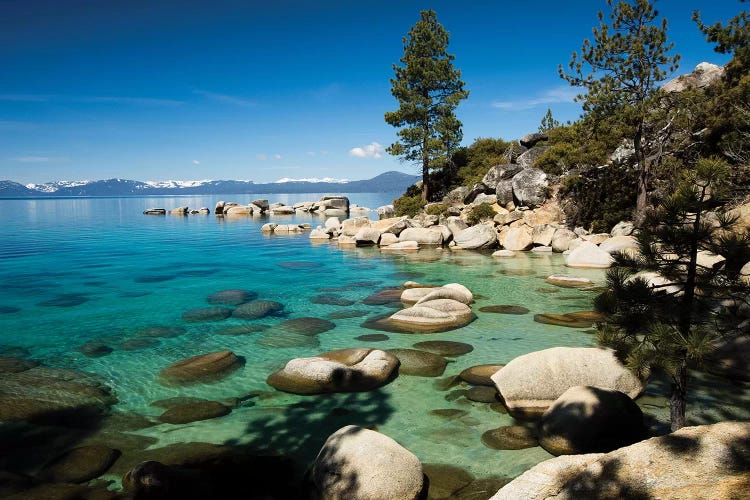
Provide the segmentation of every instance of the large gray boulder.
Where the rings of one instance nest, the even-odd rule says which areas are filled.
[[[527,134],[520,138],[519,141],[520,145],[528,148],[532,148],[539,142],[548,140],[548,133],[539,132]]]
[[[515,416],[539,417],[566,391],[573,386],[590,386],[623,392],[632,398],[638,397],[643,388],[640,380],[619,361],[612,350],[600,348],[584,348],[556,347],[523,355],[515,358],[502,369],[493,375],[492,379],[503,398],[510,413]]]
[[[495,190],[496,195],[498,204],[504,206],[513,201],[513,179],[504,179],[497,182]]]
[[[662,88],[665,92],[681,92],[685,90],[692,89],[704,88],[716,81],[720,80],[723,76],[725,71],[723,67],[707,62],[700,62],[691,73],[681,75],[666,83]]]
[[[407,228],[399,233],[399,238],[400,242],[413,241],[417,242],[421,246],[438,246],[442,244],[443,240],[443,236],[440,231],[436,231],[426,228]]]
[[[515,164],[504,164],[502,165],[498,165],[491,167],[482,179],[482,183],[487,186],[495,186],[500,180],[509,180],[524,168]]]
[[[642,412],[636,403],[627,395],[621,392],[586,386],[575,386],[564,392],[542,416],[539,425],[539,439],[541,447],[555,455],[600,452],[608,452],[644,439],[645,431]]]
[[[317,203],[321,208],[328,209],[336,209],[341,210],[345,212],[349,212],[350,204],[349,199],[344,196],[325,196]]]
[[[446,218],[444,225],[450,230],[453,235],[469,227],[467,223],[457,216],[451,216]]]
[[[534,244],[544,246],[550,246],[554,235],[556,231],[556,227],[550,224],[540,224],[533,227],[532,235],[532,239]]]
[[[609,268],[612,264],[614,260],[610,254],[596,245],[588,241],[584,241],[567,255],[565,261],[565,266],[576,268]]]
[[[610,234],[614,237],[617,236],[629,236],[633,233],[634,229],[634,223],[627,221],[620,221],[613,227]]]
[[[443,202],[448,203],[462,203],[469,191],[469,188],[465,186],[460,186],[450,191],[443,199]]]
[[[457,232],[454,235],[454,241],[460,248],[467,249],[483,249],[492,248],[497,245],[497,234],[494,227],[484,224],[479,224]]]
[[[341,234],[346,236],[353,237],[357,234],[360,229],[364,227],[370,227],[370,222],[369,218],[365,217],[357,217],[355,218],[345,219],[341,224]]]
[[[549,184],[546,175],[542,170],[534,168],[526,168],[513,177],[512,182],[513,194],[519,205],[524,205],[532,208],[536,208],[542,205],[546,199],[546,190]]]
[[[582,455],[561,456],[538,464],[500,489],[490,500],[549,500],[636,498],[657,498],[665,500],[698,499],[735,499],[748,498],[750,470],[750,422],[723,422],[713,425],[686,427],[674,433],[649,439],[605,454],[597,453]]]
[[[422,466],[417,457],[392,439],[380,433],[353,425],[349,425],[338,430],[327,439],[310,469],[310,477],[320,498],[335,500],[370,500],[374,499],[415,500],[420,497],[424,486],[424,476]]]
[[[478,195],[488,193],[492,190],[484,183],[480,182],[473,185],[464,198],[463,201],[466,204],[472,203]]]
[[[542,147],[538,146],[529,149],[520,155],[515,162],[524,169],[531,168],[533,165],[542,154],[547,151],[548,147]]]
[[[552,239],[551,244],[554,252],[560,253],[564,252],[570,248],[570,244],[573,240],[577,239],[577,235],[572,231],[566,228],[558,228],[555,232]]]
[[[343,349],[324,353],[314,357],[292,359],[280,370],[270,375],[267,380],[268,385],[282,391],[297,394],[316,394],[342,392],[355,392],[368,391],[386,384],[395,377],[399,362],[397,358],[383,351],[369,348],[359,348],[357,349]]]
[[[528,250],[533,245],[532,232],[528,226],[520,226],[509,229],[503,241],[503,246],[506,250],[517,251],[521,251]]]
[[[371,223],[371,227],[375,228],[382,233],[391,233],[398,236],[401,232],[408,227],[408,218],[405,216],[401,217],[393,217],[376,221]]]

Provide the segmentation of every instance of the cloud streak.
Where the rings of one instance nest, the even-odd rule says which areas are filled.
[[[535,97],[512,101],[493,101],[492,107],[505,110],[522,110],[531,109],[543,105],[547,105],[557,103],[572,103],[580,91],[572,87],[558,87],[550,89]]]
[[[40,103],[53,102],[81,103],[86,104],[109,103],[122,104],[160,106],[171,106],[184,104],[180,100],[143,97],[115,96],[72,96],[48,94],[0,94],[0,101]]]
[[[230,95],[201,90],[194,90],[193,93],[204,97],[207,99],[217,102],[245,108],[249,108],[257,106],[257,102],[239,97]]]
[[[353,148],[349,150],[349,155],[360,158],[366,158],[381,159],[385,151],[383,146],[376,142],[373,142],[365,146]]]
[[[35,156],[24,156],[22,157],[9,158],[11,159],[9,160],[24,163],[43,163],[59,161],[64,161],[66,158],[57,157]]]

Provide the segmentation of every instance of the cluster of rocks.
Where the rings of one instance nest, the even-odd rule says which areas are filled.
[[[344,196],[325,196],[318,201],[307,201],[288,205],[278,202],[270,204],[266,199],[255,200],[245,206],[235,202],[219,201],[216,205],[215,214],[228,216],[237,215],[291,215],[297,213],[309,213],[330,216],[346,217],[351,212],[369,211],[369,209],[350,204],[349,199]]]
[[[210,214],[210,209],[206,207],[202,207],[199,209],[190,209],[186,206],[182,206],[184,207],[179,207],[169,210],[169,215],[185,216],[189,214],[194,215],[206,215]],[[143,215],[166,215],[168,212],[165,208],[149,208],[143,211]]]

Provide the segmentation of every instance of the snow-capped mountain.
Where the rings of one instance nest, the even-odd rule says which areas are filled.
[[[177,195],[246,194],[300,193],[367,192],[402,192],[409,186],[418,181],[420,177],[395,171],[390,171],[370,179],[352,181],[341,179],[315,177],[300,179],[284,178],[272,183],[257,184],[250,180],[146,181],[119,179],[75,181],[58,181],[41,184],[29,184],[25,185],[8,180],[0,181],[0,198],[52,197],[67,196],[71,197]]]

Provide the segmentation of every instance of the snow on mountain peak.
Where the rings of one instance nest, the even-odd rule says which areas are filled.
[[[273,182],[276,183],[298,182],[321,183],[333,183],[344,184],[350,182],[348,179],[338,179],[329,177],[321,178],[292,178],[284,177]]]

